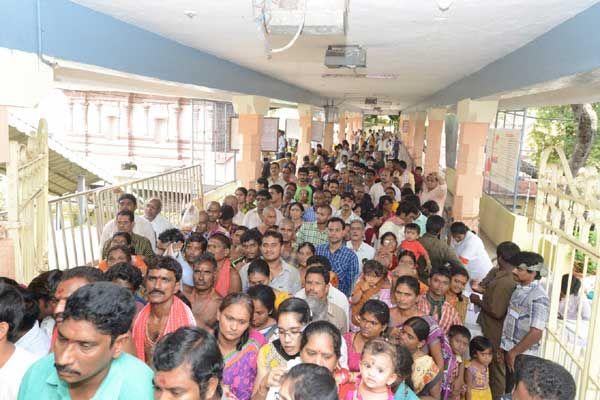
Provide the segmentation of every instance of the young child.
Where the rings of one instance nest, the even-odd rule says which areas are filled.
[[[370,341],[365,344],[361,357],[360,370],[361,375],[354,384],[354,388],[350,389],[341,399],[346,400],[394,400],[394,394],[390,388],[396,381],[398,377],[396,370],[397,354],[395,346],[382,339],[378,338]]]
[[[388,280],[386,267],[376,260],[366,260],[363,265],[363,272],[354,289],[350,300],[352,315],[352,323],[355,327],[359,325],[359,313],[361,308],[368,300],[373,299],[380,300],[387,304],[389,308],[392,307],[391,296],[390,290],[391,286],[390,281]]]
[[[444,398],[454,400],[458,400],[464,397],[466,390],[465,379],[464,375],[465,367],[463,357],[468,349],[471,338],[471,333],[467,328],[461,325],[452,325],[449,330],[447,335],[449,339],[449,343],[453,353],[447,363],[445,384],[443,388]]]
[[[492,400],[492,395],[489,383],[489,366],[492,360],[492,343],[488,338],[481,336],[477,336],[470,341],[470,352],[471,360],[465,371],[465,378],[467,386],[466,400]]]
[[[410,386],[412,372],[413,362],[412,356],[409,350],[403,346],[397,346],[396,349],[397,356],[396,363],[396,372],[398,376],[398,381],[397,379],[398,386],[395,393],[394,400],[420,400],[413,391]]]
[[[418,240],[420,236],[420,227],[415,223],[407,223],[404,228],[405,239],[400,244],[401,249],[410,251],[414,253],[416,257],[418,263],[422,257],[423,258],[429,270],[431,267],[431,262],[428,254],[426,250],[423,246]]]

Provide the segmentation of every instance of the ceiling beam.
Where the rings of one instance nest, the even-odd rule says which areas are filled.
[[[169,81],[252,95],[257,95],[300,103],[305,103],[319,106],[323,104],[323,98],[315,93],[176,42],[159,35],[66,0],[4,0],[0,14],[0,46],[33,53],[38,52],[38,28],[37,1],[40,1],[41,39],[42,54],[56,58]]]
[[[409,107],[406,111],[421,110],[434,106],[449,106],[465,98],[477,99],[485,97],[499,97],[502,93],[516,90],[544,82],[552,81],[560,78],[590,71],[600,67],[600,4],[599,2],[518,49],[486,66],[480,70],[462,79],[455,82],[422,101]]]

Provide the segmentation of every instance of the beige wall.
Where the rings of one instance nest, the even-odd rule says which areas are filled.
[[[524,249],[531,249],[532,245],[532,233],[529,229],[527,217],[515,214],[511,212],[505,207],[492,197],[484,193],[480,201],[480,221],[479,226],[481,231],[496,245],[504,241],[512,241]],[[445,175],[449,193],[454,195],[456,182],[456,170],[447,167]]]

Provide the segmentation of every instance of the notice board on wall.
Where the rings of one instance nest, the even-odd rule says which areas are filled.
[[[492,191],[503,191],[510,192],[514,191],[517,175],[518,162],[520,149],[521,133],[521,129],[492,129],[488,134],[488,139],[486,145],[486,162],[485,169],[488,175],[491,183]]]
[[[295,119],[286,119],[286,125],[285,130],[287,139],[293,139],[300,140],[301,136],[299,120]]]
[[[312,121],[311,128],[311,141],[315,142],[322,143],[324,135],[324,130],[325,124],[324,122],[316,121]]]
[[[264,118],[263,120],[261,136],[261,151],[276,152],[277,150],[277,145],[278,137],[277,139],[279,118]],[[241,148],[242,132],[239,131],[239,118],[234,117],[231,118],[230,131],[230,144],[231,150],[240,150]]]

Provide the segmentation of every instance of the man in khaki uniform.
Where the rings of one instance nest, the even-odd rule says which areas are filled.
[[[504,360],[498,356],[504,320],[506,315],[512,294],[516,286],[512,272],[513,266],[509,264],[508,260],[520,251],[519,247],[511,242],[502,242],[497,249],[497,258],[498,266],[491,270],[478,286],[474,284],[473,289],[483,293],[483,300],[476,294],[470,295],[471,302],[481,307],[481,311],[477,320],[482,329],[483,335],[487,337],[492,343],[494,350],[492,362],[489,367],[490,371],[490,386],[494,399],[500,399],[505,390],[506,373]]]

